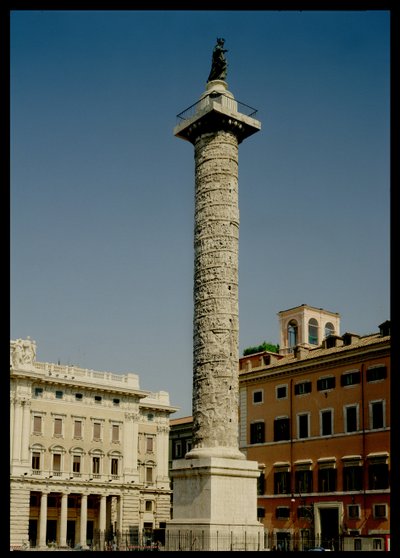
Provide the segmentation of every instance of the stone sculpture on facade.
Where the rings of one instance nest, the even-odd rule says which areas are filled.
[[[24,368],[33,366],[36,359],[36,343],[29,338],[25,339],[18,339],[11,344],[10,351],[10,364],[15,368]]]

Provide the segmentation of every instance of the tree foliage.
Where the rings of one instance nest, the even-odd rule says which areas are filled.
[[[279,352],[279,345],[277,345],[264,341],[263,343],[257,346],[253,346],[246,348],[243,352],[243,356],[244,356],[264,351],[267,351],[277,353]]]

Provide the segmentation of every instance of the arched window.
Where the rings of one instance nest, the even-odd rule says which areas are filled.
[[[288,344],[290,349],[293,349],[297,344],[298,332],[298,328],[297,323],[295,320],[291,320],[288,325]]]
[[[316,319],[312,318],[311,318],[308,323],[308,340],[309,344],[316,345],[318,345],[318,323]]]
[[[325,337],[327,337],[335,334],[335,330],[333,324],[329,322],[328,321],[325,325],[325,329],[324,334],[325,332]]]

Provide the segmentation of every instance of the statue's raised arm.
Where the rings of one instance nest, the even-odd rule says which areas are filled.
[[[227,62],[224,55],[228,50],[224,49],[224,45],[225,41],[223,38],[217,38],[217,43],[213,50],[212,59],[212,65],[210,73],[207,82],[215,80],[225,80],[227,72]]]

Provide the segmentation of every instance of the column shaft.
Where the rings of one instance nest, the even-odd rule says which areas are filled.
[[[24,464],[28,464],[29,460],[29,446],[30,424],[30,402],[24,400],[22,410],[23,408],[22,424],[21,447],[21,459]]]
[[[59,544],[62,548],[67,546],[67,525],[68,503],[68,493],[63,493],[61,497],[61,503],[60,526],[60,531]]]
[[[15,403],[14,418],[13,444],[13,462],[19,462],[21,455],[20,451],[21,447],[21,442],[22,434],[21,436],[22,422],[22,402],[20,399],[16,399]]]
[[[238,370],[239,348],[238,299],[238,254],[239,232],[238,183],[238,141],[233,133],[222,131],[200,135],[195,144],[196,179],[195,184],[195,221],[194,244],[195,257],[194,274],[194,339],[193,356],[194,366],[193,389],[193,448],[233,448],[238,452]]]
[[[46,546],[46,541],[47,519],[47,498],[48,494],[42,491],[41,496],[40,510],[39,533],[39,546],[42,547]]]
[[[81,505],[80,528],[80,544],[84,546],[86,546],[87,542],[87,495],[82,493],[81,498]]]

